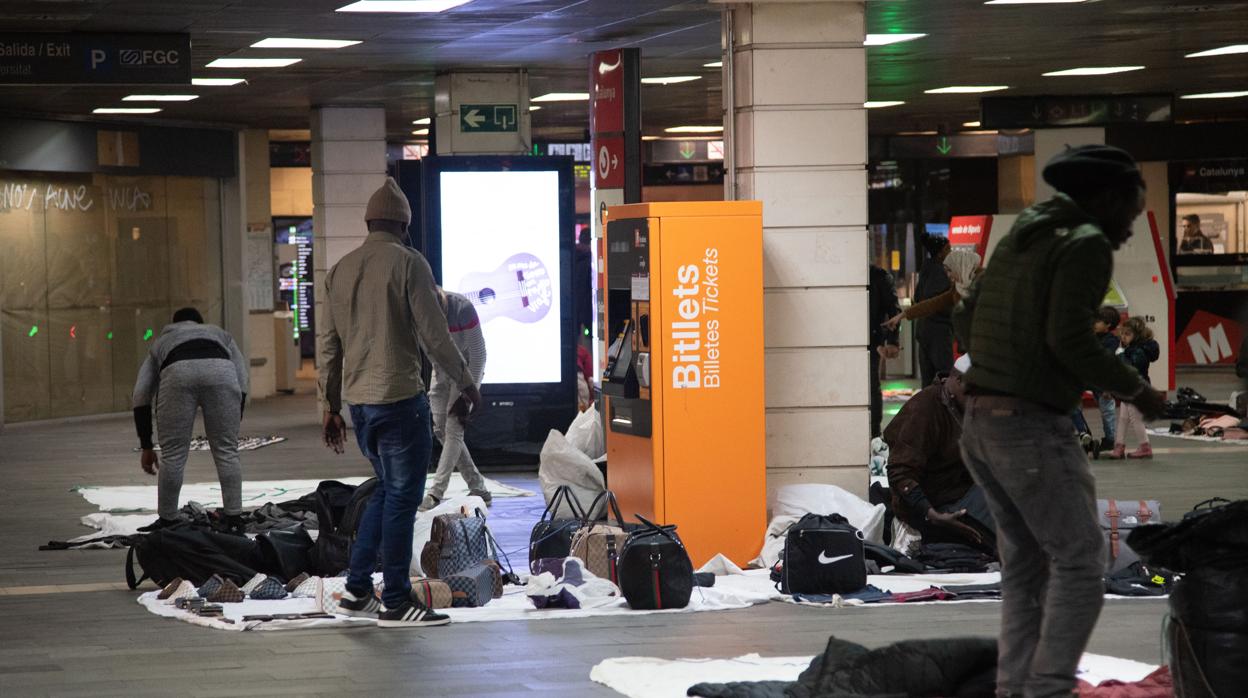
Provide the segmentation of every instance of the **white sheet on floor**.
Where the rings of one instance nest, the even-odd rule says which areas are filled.
[[[480,498],[465,494],[446,498],[439,506],[429,511],[418,513],[414,524],[412,574],[420,576],[419,560],[421,551],[430,538],[432,521],[437,515],[458,511],[465,506],[469,512],[481,511],[483,516],[488,517],[488,508]],[[82,517],[81,524],[97,530],[69,540],[73,543],[108,535],[136,535],[139,527],[152,523],[155,514],[116,514],[105,512],[97,512]],[[313,530],[308,533],[315,540],[320,531]]]
[[[650,657],[621,657],[606,659],[592,668],[589,679],[631,698],[676,698],[685,696],[689,687],[699,683],[720,683],[763,680],[794,681],[809,665],[814,656],[794,657],[761,657],[757,653],[726,659],[683,659],[668,660]],[[1105,680],[1140,681],[1158,667],[1130,660],[1086,653],[1081,659],[1078,677],[1095,685]]]
[[[126,512],[155,511],[157,499],[157,486],[152,485],[136,486],[79,486],[72,488],[103,512]],[[244,508],[258,507],[268,502],[279,502],[298,498],[313,492],[322,480],[305,480],[244,481],[242,495]],[[194,500],[210,509],[222,506],[220,487],[218,482],[204,482],[183,485],[180,495],[179,507]],[[506,485],[486,477],[486,486],[494,498],[534,496],[534,492]],[[446,495],[448,499],[467,495],[469,487],[457,471],[452,476]],[[357,485],[368,479],[363,477],[331,478],[347,484]]]
[[[619,616],[661,613],[666,614],[702,612],[743,608],[780,598],[763,569],[739,575],[717,577],[715,586],[710,588],[695,588],[687,608],[656,611],[630,609],[622,598],[612,605],[589,609],[536,609],[524,594],[524,587],[508,586],[505,595],[480,608],[453,608],[444,610],[455,623]],[[278,601],[247,601],[223,605],[225,617],[237,621],[232,624],[217,619],[200,617],[172,607],[157,599],[158,592],[152,591],[138,596],[138,602],[153,613],[207,627],[225,630],[280,630],[316,627],[348,626],[362,623],[359,619],[342,616],[331,619],[254,622],[243,624],[242,616],[284,613],[299,613],[319,610],[318,601],[313,599],[289,599]]]
[[[1195,441],[1218,443],[1230,445],[1248,446],[1248,440],[1236,439],[1224,439],[1221,437],[1215,437],[1203,435],[1187,434],[1171,434],[1167,428],[1150,428],[1147,430],[1150,435],[1171,438]]]

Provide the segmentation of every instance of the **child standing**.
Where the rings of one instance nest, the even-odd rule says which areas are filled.
[[[1143,416],[1139,409],[1133,405],[1125,402],[1118,405],[1114,449],[1109,458],[1151,458],[1153,454],[1149,441]],[[1147,383],[1149,379],[1149,365],[1159,358],[1160,348],[1143,318],[1137,316],[1128,319],[1121,324],[1119,331],[1123,360],[1135,368]],[[1126,438],[1130,434],[1139,444],[1138,448],[1130,453],[1126,453]]]
[[[1097,318],[1094,322],[1094,331],[1107,351],[1115,354],[1121,345],[1116,332],[1121,319],[1118,310],[1111,306],[1104,306],[1099,310]],[[1099,391],[1093,391],[1100,410],[1104,437],[1100,445],[1101,450],[1108,451],[1112,449],[1116,442],[1115,438],[1117,417],[1115,399],[1107,393]]]

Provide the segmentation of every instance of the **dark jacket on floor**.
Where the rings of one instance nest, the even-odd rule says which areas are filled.
[[[824,653],[817,656],[795,682],[772,681],[717,684],[698,684],[688,689],[687,695],[715,698],[922,698],[939,696],[953,698],[990,698],[994,695],[997,658],[997,641],[990,638],[962,638],[904,641],[874,650],[831,637]]]
[[[889,447],[888,479],[895,513],[902,521],[914,528],[920,528],[929,508],[953,503],[964,497],[974,482],[962,460],[959,443],[962,432],[960,423],[942,397],[943,385],[939,383],[923,389],[906,402],[884,431],[883,438]]]
[[[1001,240],[985,270],[955,312],[954,323],[959,339],[975,360],[966,378],[968,389],[1016,396],[1068,413],[1078,405],[1086,386],[1129,398],[1143,389],[1139,375],[1104,349],[1091,327],[1108,289],[1113,266],[1113,246],[1094,220],[1067,196],[1059,193],[1049,200],[1024,210],[1010,232]]]

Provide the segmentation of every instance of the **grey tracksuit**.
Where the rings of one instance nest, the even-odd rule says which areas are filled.
[[[439,499],[443,498],[454,470],[458,468],[473,493],[486,491],[486,485],[464,442],[464,424],[448,413],[465,386],[459,385],[435,364],[432,376],[432,385],[429,395],[435,434],[442,443],[443,448],[433,482],[429,486],[428,493]],[[479,387],[483,377],[486,359],[486,348],[477,312],[469,299],[461,294],[446,291],[448,328],[455,346],[465,358],[473,383]]]
[[[140,370],[133,397],[136,414],[155,400],[157,429],[161,448],[158,496],[158,512],[162,518],[175,519],[196,412],[202,406],[206,434],[213,456],[222,490],[224,512],[228,515],[241,513],[241,469],[237,447],[243,400],[249,386],[249,365],[229,333],[219,327],[187,321],[167,325],[152,345]],[[193,358],[166,363],[177,348],[193,340],[204,344],[205,340],[217,344],[229,358]]]

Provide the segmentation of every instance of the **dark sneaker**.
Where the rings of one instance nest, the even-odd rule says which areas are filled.
[[[152,523],[145,526],[139,527],[135,530],[142,533],[148,533],[167,528],[169,528],[179,523],[179,519],[169,519],[159,518]]]
[[[1112,451],[1115,445],[1113,439],[1108,437],[1104,437],[1100,443],[1099,450],[1104,451]]]
[[[382,610],[378,617],[378,627],[425,627],[446,625],[451,622],[450,617],[431,610],[415,599],[411,599],[396,608]]]
[[[372,592],[362,596],[357,596],[348,590],[343,590],[338,612],[344,615],[366,618],[377,618],[384,607]]]
[[[469,495],[481,498],[488,507],[492,504],[492,494],[487,490],[470,490]]]

